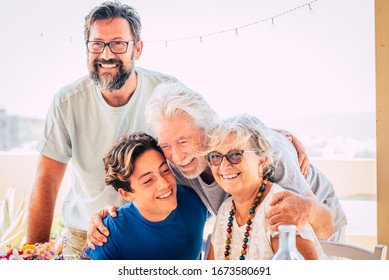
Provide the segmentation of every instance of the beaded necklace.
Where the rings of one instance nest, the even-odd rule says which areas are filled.
[[[246,231],[244,235],[241,253],[239,260],[245,260],[245,256],[247,252],[248,243],[249,239],[252,221],[255,214],[255,210],[260,203],[262,195],[265,190],[265,185],[267,184],[267,180],[268,179],[264,178],[256,196],[249,210],[247,221]],[[234,200],[232,200],[232,204],[230,210],[227,226],[228,226],[227,230],[226,239],[225,243],[226,243],[224,255],[224,260],[229,260],[230,251],[231,247],[230,245],[231,243],[233,222],[236,211],[236,208]]]

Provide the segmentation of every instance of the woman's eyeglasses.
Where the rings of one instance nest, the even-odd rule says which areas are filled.
[[[256,150],[233,150],[224,155],[216,151],[208,153],[207,157],[208,163],[214,166],[219,166],[222,162],[224,157],[226,157],[227,161],[232,164],[238,164],[242,161],[242,157],[244,152],[249,152],[258,153],[258,151]]]

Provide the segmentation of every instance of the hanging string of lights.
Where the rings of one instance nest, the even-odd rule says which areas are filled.
[[[180,41],[191,40],[199,40],[200,43],[203,43],[203,39],[207,37],[216,36],[225,33],[229,33],[233,32],[238,36],[240,30],[244,29],[266,22],[270,21],[273,25],[275,20],[280,17],[291,13],[304,8],[308,7],[311,12],[312,10],[311,4],[319,0],[313,0],[311,1],[296,7],[277,14],[272,16],[255,21],[247,24],[234,27],[219,31],[201,34],[199,35],[183,37],[176,38],[163,40],[145,40],[145,42],[150,43],[155,43],[164,44],[167,48],[169,43]],[[40,33],[41,40],[47,37],[47,33],[41,28]],[[65,36],[70,44],[72,43],[74,36],[70,35]],[[58,33],[55,34],[58,36]]]
[[[247,28],[269,21],[273,24],[275,19],[303,8],[308,7],[311,12],[312,10],[311,4],[318,1],[319,0],[314,0],[309,2],[288,10],[280,13],[273,16],[261,19],[251,23],[231,28],[219,31],[193,36],[183,37],[166,40],[147,40],[144,42],[151,43],[162,43],[167,47],[169,43],[179,41],[192,40],[196,39],[200,41],[200,43],[203,43],[203,38],[213,36],[219,35],[225,33],[229,33],[234,32],[238,37],[239,33],[239,30]]]

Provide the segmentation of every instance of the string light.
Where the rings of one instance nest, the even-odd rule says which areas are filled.
[[[237,37],[239,34],[239,30],[251,27],[258,24],[269,21],[273,24],[275,19],[279,17],[290,13],[305,7],[308,6],[311,12],[312,10],[311,4],[319,0],[313,0],[307,3],[306,3],[294,8],[278,14],[273,16],[256,21],[248,24],[219,31],[215,32],[198,35],[194,36],[177,38],[168,40],[149,40],[143,41],[149,43],[163,43],[168,48],[168,43],[178,41],[193,40],[198,39],[202,45],[203,42],[203,37],[209,37],[214,36],[226,33],[234,32]],[[43,31],[42,29],[39,36],[43,39]],[[69,38],[69,43],[72,43],[72,34]]]
[[[228,29],[220,31],[193,36],[188,37],[184,37],[167,40],[153,40],[147,41],[147,40],[144,42],[151,43],[158,43],[165,42],[165,46],[167,46],[167,42],[182,41],[197,39],[199,39],[201,44],[203,42],[203,38],[222,34],[224,33],[235,32],[235,35],[238,36],[238,30],[250,27],[271,20],[272,24],[274,24],[274,19],[285,15],[308,6],[311,11],[312,11],[312,9],[311,4],[318,1],[319,0],[314,0],[307,3],[301,5],[292,9],[286,11],[273,16],[256,21],[248,24]]]

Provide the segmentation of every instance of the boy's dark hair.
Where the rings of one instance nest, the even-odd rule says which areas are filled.
[[[139,133],[134,133],[128,136],[121,136],[116,142],[109,152],[105,155],[103,159],[105,171],[105,181],[106,185],[112,185],[117,190],[121,188],[128,192],[133,192],[129,182],[129,178],[133,173],[135,166],[135,161],[146,151],[153,149],[161,153],[161,155],[165,158],[162,150],[155,139],[151,136],[143,132],[137,132]]]

